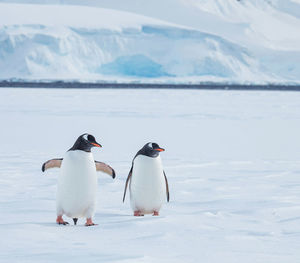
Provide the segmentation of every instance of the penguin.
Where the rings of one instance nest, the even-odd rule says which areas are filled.
[[[160,155],[160,153],[165,150],[156,143],[149,142],[140,149],[135,156],[125,184],[123,199],[124,202],[128,185],[129,183],[130,199],[131,207],[134,213],[134,216],[142,216],[145,214],[153,214],[153,216],[158,216],[160,209],[166,197],[168,203],[170,198],[169,191],[168,181],[164,171]]]
[[[109,174],[114,179],[116,175],[114,169],[102,162],[95,161],[91,149],[93,147],[102,147],[96,140],[94,136],[86,133],[78,137],[78,138],[74,144],[65,154],[64,158],[57,158],[46,161],[42,166],[42,170],[44,173],[47,169],[56,167],[61,168],[58,178],[57,196],[56,205],[57,216],[56,223],[59,224],[65,225],[70,224],[63,220],[63,215],[73,218],[74,223],[76,226],[78,218],[86,218],[85,226],[91,226],[95,225],[92,220],[95,211],[97,187],[97,178],[96,171],[100,171]]]

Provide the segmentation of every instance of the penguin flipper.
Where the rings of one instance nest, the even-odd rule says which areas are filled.
[[[169,194],[169,190],[168,181],[166,176],[165,171],[163,171],[166,185],[167,200],[169,202],[170,195]]]
[[[124,193],[123,198],[123,202],[124,202],[126,194],[128,184],[130,179],[132,175],[133,166],[132,166],[128,175],[125,185]]]
[[[48,169],[50,168],[54,168],[55,167],[60,168],[61,166],[61,165],[63,158],[55,158],[57,159],[52,159],[45,162],[42,166],[42,170],[43,172]]]
[[[108,165],[102,162],[96,161],[95,160],[96,170],[96,171],[100,171],[110,175],[114,179],[116,176],[114,169]]]

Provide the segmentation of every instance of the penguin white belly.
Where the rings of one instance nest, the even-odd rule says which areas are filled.
[[[64,214],[73,218],[78,218],[82,217],[91,218],[94,213],[96,203],[97,183],[96,169],[94,159],[92,153],[79,150],[75,150],[73,151],[68,151],[63,159],[61,167],[61,172],[58,179],[57,202],[57,211],[58,215]]]
[[[146,214],[148,213],[152,213],[155,211],[159,211],[166,198],[166,187],[163,170],[162,164],[160,156],[154,158],[143,155],[140,155],[135,158],[133,166],[132,175],[130,185],[130,192],[131,206],[134,211],[139,211]]]

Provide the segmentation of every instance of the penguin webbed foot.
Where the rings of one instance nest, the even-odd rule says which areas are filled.
[[[85,226],[89,227],[90,226],[95,226],[99,224],[91,223],[92,224],[85,223]]]
[[[144,216],[144,214],[142,212],[138,211],[134,211],[134,216]]]
[[[65,221],[61,222],[59,222],[56,224],[63,225],[69,225],[69,223]]]
[[[69,223],[68,222],[63,220],[62,216],[57,216],[56,223],[60,225],[68,225]]]
[[[87,218],[85,225],[86,226],[94,226],[99,225],[94,223],[93,223],[91,218]]]

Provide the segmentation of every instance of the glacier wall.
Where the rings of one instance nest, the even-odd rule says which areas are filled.
[[[68,27],[52,27],[41,25],[24,25],[20,26],[6,26],[0,30],[0,79],[15,78],[44,78],[57,79],[66,78],[73,79],[80,78],[95,79],[107,76],[144,78],[177,77],[208,77],[218,79],[232,79],[249,81],[258,74],[263,77],[259,70],[259,65],[251,55],[245,49],[216,36],[190,30],[172,27],[144,26],[138,29],[134,28],[125,28],[121,31],[105,29],[76,28]]]
[[[296,50],[274,50],[261,47],[252,49],[217,35],[208,33],[195,29],[141,16],[109,9],[74,6],[55,6],[0,4],[0,79],[29,79],[33,80],[46,79],[54,80],[107,81],[124,81],[193,82],[204,81],[246,83],[287,82],[291,83],[300,82],[300,67],[296,61],[300,61],[300,53]],[[17,17],[16,9],[25,11],[25,17]],[[5,18],[5,14],[11,12],[16,19]],[[55,24],[49,17],[55,17]]]

